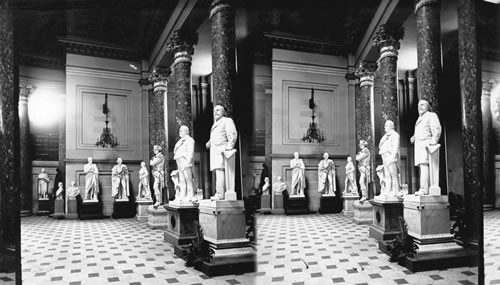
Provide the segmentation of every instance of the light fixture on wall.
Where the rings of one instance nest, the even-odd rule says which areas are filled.
[[[109,94],[105,93],[105,102],[103,105],[103,114],[105,114],[105,128],[103,128],[103,131],[99,138],[97,139],[96,146],[107,147],[114,147],[118,146],[118,142],[116,138],[111,134],[111,130],[108,126],[109,122],[108,115],[109,111],[108,106],[108,95]]]
[[[319,129],[316,122],[314,121],[315,119],[314,110],[315,106],[314,99],[314,88],[311,88],[311,97],[309,100],[309,107],[312,111],[312,121],[309,125],[309,127],[307,131],[304,135],[302,139],[305,142],[311,143],[315,142],[315,141],[319,143],[323,141],[324,141],[324,136],[322,132]]]

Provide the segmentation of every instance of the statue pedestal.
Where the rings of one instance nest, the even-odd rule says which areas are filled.
[[[271,196],[268,194],[263,194],[262,196],[261,194],[260,207],[259,213],[264,214],[270,214],[271,212]]]
[[[305,196],[289,196],[285,204],[285,213],[286,215],[299,214],[307,214],[309,213],[308,206],[308,201]]]
[[[359,200],[353,203],[354,213],[354,217],[353,219],[354,223],[358,224],[366,224],[371,225],[373,222],[373,206],[367,201],[362,202],[364,203],[360,203]]]
[[[407,258],[403,265],[412,271],[422,271],[454,267],[473,266],[475,251],[465,249],[453,241],[454,236],[449,233],[450,225],[448,195],[439,196],[423,195],[424,196],[407,195],[404,199],[404,217],[408,227],[408,234],[413,237],[419,248],[415,257]]]
[[[385,253],[388,253],[387,247],[387,243],[395,239],[396,235],[400,233],[400,222],[399,218],[403,215],[403,201],[387,201],[374,199],[368,202],[373,206],[372,217],[373,222],[369,229],[369,236],[376,239],[379,243],[379,249]]]
[[[57,219],[61,219],[65,217],[64,208],[64,200],[60,199],[56,199],[54,202],[54,211],[53,218]]]
[[[39,199],[38,202],[38,208],[37,215],[48,215],[50,212],[50,203],[49,199]]]
[[[322,214],[327,213],[339,213],[341,212],[343,207],[342,198],[338,196],[324,195],[322,195],[320,199],[320,207],[318,211],[318,212]]]
[[[174,253],[181,258],[185,258],[185,247],[191,243],[196,237],[196,228],[195,226],[198,222],[198,206],[196,206],[191,203],[176,203],[173,201],[167,205],[163,205],[167,212],[168,227],[164,233],[164,240],[168,242],[174,246]]]
[[[244,201],[238,200],[234,201],[220,200],[218,201],[204,200],[199,201],[199,222],[204,234],[204,240],[208,242],[210,247],[215,252],[210,262],[203,262],[199,269],[207,275],[212,276],[235,274],[250,272],[256,271],[256,263],[255,250],[249,245],[249,241],[246,237],[246,226]]]
[[[65,218],[70,219],[77,219],[78,217],[78,212],[77,203],[78,203],[76,199],[68,199],[66,200],[67,204],[67,210],[65,216]]]
[[[103,218],[102,211],[102,205],[99,201],[89,200],[84,200],[81,205],[80,210],[79,216],[80,220],[89,219],[99,219]]]
[[[353,217],[354,215],[354,208],[353,206],[354,202],[359,200],[359,196],[351,193],[346,193],[343,197],[344,200],[343,215],[347,217]]]
[[[143,221],[148,220],[148,211],[147,211],[149,206],[152,206],[153,202],[152,200],[139,200],[135,203],[137,203],[137,208],[136,219],[140,221]]]
[[[112,218],[116,219],[125,218],[131,218],[135,217],[136,213],[135,204],[132,203],[128,200],[123,199],[121,200],[115,200],[113,204],[113,209]]]
[[[154,206],[149,206],[147,209],[148,215],[148,219],[147,226],[152,229],[161,229],[166,230],[168,227],[168,219],[167,215],[168,215],[167,211],[163,206],[159,206],[159,207],[155,209]]]
[[[273,203],[272,213],[275,214],[283,214],[284,212],[284,201],[283,203],[284,196],[280,193],[274,193],[274,196],[272,201]]]

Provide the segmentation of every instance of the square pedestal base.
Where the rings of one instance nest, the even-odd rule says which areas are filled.
[[[286,215],[299,214],[307,214],[309,213],[308,206],[308,200],[303,196],[290,196],[287,200],[286,204],[285,205],[285,213]]]
[[[151,206],[152,206],[153,202],[152,200],[139,200],[135,203],[137,203],[137,208],[136,219],[140,221],[147,221],[148,219],[148,207]]]
[[[259,213],[264,214],[270,214],[271,212],[271,196],[267,194],[268,195],[261,195],[260,204],[260,208]]]
[[[80,207],[80,211],[79,216],[80,220],[91,219],[101,219],[103,218],[102,211],[102,205],[101,203],[97,201],[98,202],[91,201],[93,202],[83,202]]]
[[[274,194],[273,201],[272,199],[273,204],[272,213],[275,214],[283,214],[284,212],[284,200],[283,202],[284,197],[281,193],[279,194]]]
[[[125,218],[131,218],[135,217],[136,213],[135,204],[134,204],[129,201],[120,201],[116,200],[113,204],[113,209],[112,218],[116,219]]]
[[[50,212],[50,200],[46,199],[43,199],[38,201],[38,210],[37,215],[48,215]]]
[[[477,266],[478,255],[478,251],[468,248],[464,248],[453,242],[449,243],[444,243],[437,246],[433,246],[431,251],[427,245],[419,246],[418,254],[414,257],[408,257],[402,262],[399,264],[414,272],[433,270],[469,266]],[[419,251],[423,248],[423,252]]]
[[[197,237],[196,232],[196,224],[198,224],[198,206],[191,205],[187,206],[169,205],[164,206],[167,212],[168,227],[164,233],[164,240],[168,242],[174,246],[174,253],[181,258],[185,257],[184,249],[188,245]]]
[[[370,200],[369,202],[373,207],[372,214],[373,223],[369,229],[369,236],[376,239],[379,243],[379,249],[384,252],[388,253],[387,247],[387,243],[395,239],[396,235],[400,233],[400,223],[399,219],[403,214],[403,201],[388,201]]]
[[[343,205],[342,198],[338,196],[321,196],[320,201],[320,207],[318,211],[318,212],[322,214],[327,213],[339,213],[343,210]]]
[[[362,202],[364,203],[360,203],[359,200],[354,202],[353,206],[354,210],[354,217],[353,219],[354,223],[358,224],[366,224],[370,225],[373,224],[373,206],[367,201]]]
[[[78,201],[75,199],[69,199],[65,202],[67,202],[67,211],[65,215],[65,218],[70,219],[77,219],[78,217],[78,204],[77,206]]]
[[[359,196],[351,194],[347,194],[343,196],[344,204],[343,211],[343,215],[347,217],[353,217],[354,215],[354,208],[353,206],[354,202],[359,200]]]
[[[168,215],[167,211],[163,206],[159,206],[159,207],[155,209],[154,206],[149,206],[147,210],[148,214],[148,219],[147,226],[152,229],[161,229],[166,230],[168,226],[168,220],[167,215]]]
[[[56,199],[54,202],[54,211],[53,218],[59,219],[63,219],[65,217],[64,208],[64,200],[60,199]]]

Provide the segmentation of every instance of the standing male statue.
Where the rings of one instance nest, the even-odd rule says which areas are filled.
[[[93,163],[93,161],[92,157],[88,157],[88,162],[85,166],[84,164],[85,182],[85,200],[98,201],[99,186],[98,181],[98,170],[96,164]]]
[[[195,142],[193,138],[189,136],[189,128],[183,124],[179,129],[179,134],[180,138],[177,142],[174,148],[174,160],[176,161],[178,173],[178,181],[180,189],[180,197],[175,196],[175,200],[186,201],[193,201],[195,198],[195,189],[193,179],[193,161]]]
[[[370,151],[367,146],[368,146],[368,142],[365,140],[360,140],[359,144],[360,150],[356,156],[356,161],[358,161],[358,169],[360,173],[359,182],[360,186],[361,194],[360,202],[364,202],[368,197],[368,187],[371,180],[371,174],[370,176],[371,168],[370,163],[371,155]]]
[[[305,182],[305,166],[302,159],[299,157],[299,153],[298,152],[294,152],[294,157],[290,162],[290,168],[292,169],[292,173],[291,190],[292,192],[290,196],[304,196]]]
[[[419,100],[418,107],[419,117],[416,122],[414,134],[410,140],[414,145],[415,154],[414,154],[415,166],[419,166],[420,172],[420,188],[414,195],[425,195],[429,194],[429,188],[433,189],[437,187],[436,193],[434,194],[440,195],[439,181],[439,149],[440,145],[438,143],[441,133],[441,125],[438,117],[436,113],[430,111],[430,106],[427,100]]]
[[[50,179],[44,168],[42,168],[40,173],[38,176],[38,191],[39,199],[44,199],[42,200],[48,199],[49,194],[48,191]]]
[[[154,178],[153,188],[157,202],[153,205],[155,209],[162,204],[162,191],[165,183],[164,178],[164,157],[161,152],[162,148],[158,145],[154,145],[153,149],[154,155],[150,161],[150,165],[152,166],[152,174]]]
[[[385,135],[381,139],[379,145],[379,153],[382,158],[384,169],[385,193],[380,193],[380,196],[396,196],[400,189],[398,166],[399,153],[400,137],[398,133],[394,130],[394,124],[392,120],[387,120],[384,125]]]
[[[236,195],[234,187],[234,167],[236,150],[234,148],[237,137],[237,131],[234,123],[232,119],[224,116],[225,112],[224,107],[220,105],[216,105],[214,108],[214,122],[211,129],[210,139],[206,144],[206,148],[210,150],[210,170],[215,171],[216,181],[216,194],[210,198],[213,200],[236,200]]]
[[[113,166],[112,171],[112,197],[118,200],[128,200],[128,196],[130,195],[129,188],[129,174],[127,166],[124,164],[122,164],[122,159],[119,157],[117,160],[117,164]]]
[[[329,159],[329,154],[325,152],[323,155],[323,159],[318,164],[318,192],[322,193],[322,194],[331,196],[335,196],[336,192],[335,176],[335,165],[333,160]]]

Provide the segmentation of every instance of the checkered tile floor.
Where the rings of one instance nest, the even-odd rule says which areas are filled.
[[[490,211],[484,212],[484,251],[485,273],[485,284],[500,284],[500,216],[500,210],[496,210],[494,211]]]

